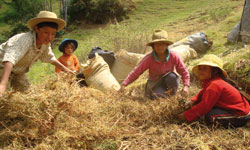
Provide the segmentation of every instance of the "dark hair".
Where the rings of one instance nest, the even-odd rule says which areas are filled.
[[[75,46],[73,42],[67,41],[63,44],[62,48],[64,53],[65,53],[65,49],[68,45],[72,45],[74,50],[75,50]]]
[[[212,68],[211,71],[211,77],[213,77],[217,75],[223,79],[225,79],[226,78],[223,73],[221,69],[217,67],[210,67]]]
[[[39,29],[45,26],[48,26],[55,29],[58,29],[58,24],[53,22],[42,22],[40,23],[39,23],[36,25],[38,28]]]
[[[217,75],[220,77],[225,81],[230,84],[234,87],[239,90],[240,89],[241,89],[237,83],[231,79],[227,77],[225,77],[221,69],[217,67],[212,67],[211,77],[212,76],[213,78],[216,74]]]

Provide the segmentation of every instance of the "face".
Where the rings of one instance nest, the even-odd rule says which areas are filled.
[[[42,27],[38,29],[36,25],[35,27],[35,31],[37,35],[36,40],[38,41],[36,42],[42,44],[46,44],[46,45],[50,43],[54,40],[57,30],[57,29],[46,26]]]
[[[72,54],[74,50],[74,46],[71,44],[69,44],[65,47],[64,52],[66,55],[71,55]]]
[[[198,68],[198,77],[200,80],[204,80],[212,78],[211,77],[212,67],[207,65],[199,65]]]
[[[154,43],[153,47],[155,51],[157,54],[158,55],[165,54],[165,52],[168,46],[166,43],[158,42],[156,43]]]

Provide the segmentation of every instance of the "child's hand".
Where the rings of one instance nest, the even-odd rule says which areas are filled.
[[[188,86],[184,86],[182,90],[181,95],[186,97],[187,95],[188,97],[189,91],[189,87]]]
[[[65,71],[68,73],[73,74],[71,75],[76,75],[76,71],[73,71],[67,68],[66,69]]]
[[[188,100],[184,105],[185,110],[186,109],[190,108],[194,105],[194,101],[190,100]]]
[[[119,93],[123,93],[125,90],[125,86],[123,85],[121,85],[120,89],[118,91]]]
[[[0,85],[0,96],[1,98],[6,89],[6,85]]]
[[[182,113],[178,115],[178,119],[182,121],[186,121],[184,113]]]

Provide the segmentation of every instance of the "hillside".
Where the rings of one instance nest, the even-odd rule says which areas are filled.
[[[126,92],[122,94],[115,92],[104,93],[92,88],[79,88],[69,77],[58,77],[54,75],[54,68],[50,65],[37,62],[28,74],[33,84],[32,88],[25,93],[11,91],[5,94],[0,103],[0,135],[0,149],[51,149],[120,150],[183,149],[191,150],[195,149],[208,150],[250,149],[250,123],[246,127],[235,129],[226,129],[219,127],[206,126],[203,120],[199,120],[190,124],[181,122],[176,119],[176,115],[184,110],[182,105],[187,99],[179,95],[165,99],[152,101],[145,98],[143,94],[146,80],[144,75],[127,88]],[[226,36],[240,19],[242,11],[243,1],[239,0],[148,0],[137,0],[137,9],[130,14],[128,19],[123,21],[116,25],[73,25],[68,28],[65,35],[53,43],[53,48],[57,58],[60,54],[56,47],[63,38],[74,38],[80,43],[76,53],[82,63],[86,62],[88,53],[92,47],[96,46],[117,52],[121,49],[125,49],[131,52],[144,53],[151,50],[144,45],[150,40],[154,29],[163,29],[167,30],[172,41],[178,41],[191,34],[203,31],[213,43],[213,47],[205,53],[216,54],[226,61],[226,68],[230,76],[237,80],[245,89],[249,88],[249,69],[250,48],[241,44],[226,44]],[[189,97],[195,95],[199,90],[194,79],[192,80]],[[196,60],[185,63],[190,68]]]

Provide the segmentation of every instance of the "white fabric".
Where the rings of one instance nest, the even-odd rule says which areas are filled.
[[[39,58],[42,62],[51,63],[54,61],[56,61],[56,57],[55,57],[53,52],[52,51],[50,44],[46,45],[43,44],[40,49],[36,49],[36,36],[35,32],[28,32],[26,33],[21,33],[16,35],[12,37],[4,43],[0,45],[0,68],[4,68],[4,62],[8,61],[14,64],[12,71],[15,74],[22,74],[28,71],[34,62],[36,62]]]
[[[85,79],[87,83],[87,85],[94,88],[104,92],[109,91],[117,91],[120,89],[120,85],[119,84],[111,73],[108,65],[101,56],[98,55],[98,53],[95,53],[95,57],[92,57],[94,58],[88,60],[86,64],[82,65],[81,65]]]

